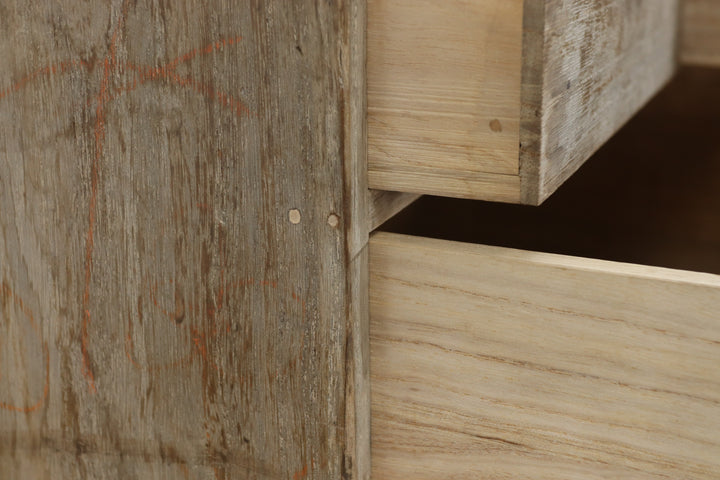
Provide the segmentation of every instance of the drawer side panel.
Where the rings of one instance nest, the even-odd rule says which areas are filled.
[[[678,0],[550,0],[545,3],[545,29],[542,102],[539,203],[548,197],[568,178],[667,82],[675,72],[679,5]]]

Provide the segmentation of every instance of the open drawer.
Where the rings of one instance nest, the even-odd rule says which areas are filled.
[[[412,232],[426,237],[384,232],[375,235],[370,242],[371,358],[373,479],[520,478],[524,479],[669,478],[717,479],[720,472],[720,150],[712,133],[720,131],[720,73],[684,72],[674,86],[627,126],[541,208],[444,199],[422,199],[387,229],[393,232]]]
[[[672,76],[675,66],[679,1],[673,0],[368,0],[368,139],[370,188],[515,203],[540,204],[637,111]]]

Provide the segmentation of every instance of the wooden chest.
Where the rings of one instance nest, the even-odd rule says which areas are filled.
[[[0,479],[234,479],[717,478],[720,473],[720,171],[716,139],[720,127],[720,46],[720,3],[714,0],[251,0],[131,0],[42,2],[0,0]]]

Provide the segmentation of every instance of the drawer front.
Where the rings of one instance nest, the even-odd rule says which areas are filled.
[[[370,247],[371,357],[373,478],[391,479],[490,478],[574,479],[615,478],[717,478],[720,463],[720,276],[388,234],[373,236]]]
[[[369,178],[371,188],[477,199],[534,204],[541,203],[665,83],[674,72],[679,0],[435,0],[368,0],[368,120]]]

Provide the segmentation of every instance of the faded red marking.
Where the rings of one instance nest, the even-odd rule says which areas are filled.
[[[225,477],[225,475],[221,474],[221,473],[218,467],[214,466],[213,465],[213,470],[216,480],[223,480]]]
[[[104,150],[105,128],[105,107],[107,92],[111,70],[111,64],[116,64],[116,46],[120,30],[124,23],[130,0],[125,0],[116,26],[113,31],[108,53],[103,62],[103,75],[99,92],[97,99],[95,129],[95,154],[91,167],[91,192],[89,206],[89,217],[86,238],[85,273],[85,284],[82,310],[84,314],[81,332],[81,344],[83,368],[83,374],[87,379],[89,388],[92,393],[97,392],[94,376],[90,365],[89,352],[89,325],[91,321],[91,316],[89,308],[90,284],[92,269],[92,256],[94,244],[94,228],[95,224],[98,183],[98,166]]]
[[[176,305],[175,311],[171,311],[167,310],[160,305],[158,301],[156,296],[157,288],[157,283],[154,283],[149,289],[150,298],[155,307],[165,316],[175,321],[185,312],[185,305],[184,300],[182,306]],[[188,306],[192,312],[194,306],[191,302]],[[169,280],[169,284],[173,284],[173,280]]]
[[[180,468],[183,474],[186,479],[189,479],[189,470],[186,464],[180,464]]]
[[[89,64],[83,60],[69,60],[66,61],[50,65],[40,68],[33,72],[27,75],[0,92],[0,100],[9,95],[21,90],[40,77],[51,77],[57,75],[58,73],[63,74],[72,71],[81,67],[88,68]]]
[[[147,82],[154,81],[162,81],[182,87],[188,88],[194,91],[200,95],[217,102],[221,105],[232,110],[238,116],[248,115],[257,116],[243,102],[228,94],[210,85],[201,83],[196,81],[191,77],[181,77],[172,71],[161,67],[154,68],[139,66],[127,63],[121,66],[138,74],[140,78],[135,78],[132,83],[115,89],[112,95],[107,98],[108,103],[124,94],[131,92]]]
[[[41,398],[35,404],[27,406],[18,406],[3,402],[0,402],[0,408],[19,413],[30,413],[38,410],[44,405],[49,393],[49,350],[46,342],[42,341],[41,333],[39,327],[35,321],[32,311],[26,306],[21,298],[17,296],[4,281],[0,287],[0,294],[9,300],[12,300],[21,310],[30,324],[37,337],[42,343],[45,360],[45,381]]]
[[[299,480],[306,477],[308,474],[308,467],[307,463],[305,464],[304,464],[303,468],[297,471],[293,474],[293,480]]]
[[[194,50],[175,59],[166,68],[136,67],[130,64],[121,65],[117,61],[116,52],[119,35],[124,24],[129,6],[129,0],[124,0],[118,21],[113,31],[107,55],[102,61],[103,71],[99,92],[96,98],[94,137],[95,135],[95,153],[91,166],[91,188],[88,212],[88,228],[86,234],[84,289],[82,300],[83,319],[81,329],[82,372],[88,383],[89,390],[93,393],[97,392],[94,375],[90,364],[89,349],[89,328],[92,319],[89,304],[92,273],[98,187],[98,174],[99,164],[104,152],[105,130],[105,107],[120,94],[130,92],[147,78],[135,79],[131,85],[120,88],[111,96],[108,91],[111,73],[118,73],[126,68],[149,73],[148,79],[162,78],[182,86],[187,86],[204,95],[236,110],[239,115],[249,110],[244,104],[231,96],[195,81],[191,78],[180,78],[171,72],[180,63],[188,61],[198,55],[198,51]],[[0,93],[0,100],[9,95],[20,90],[41,76],[50,76],[69,71],[80,66],[95,69],[84,60],[71,60],[58,64],[54,64],[41,68],[22,78]],[[241,37],[237,36],[235,40],[215,42],[204,49],[201,53],[209,53],[223,45],[236,43]]]
[[[116,53],[118,38],[126,17],[130,1],[124,0],[118,22],[113,31],[107,55],[102,61],[103,73],[99,92],[95,99],[97,103],[95,110],[96,117],[94,130],[95,142],[95,153],[91,166],[91,189],[88,213],[88,228],[86,234],[85,263],[85,283],[82,301],[83,318],[81,332],[82,370],[92,394],[97,392],[94,376],[90,363],[89,352],[89,328],[92,318],[89,307],[90,287],[92,273],[98,185],[98,173],[99,163],[104,153],[105,129],[105,109],[108,104],[122,94],[130,92],[146,81],[162,79],[182,87],[187,87],[235,111],[237,115],[250,114],[250,110],[239,100],[210,86],[197,82],[190,77],[182,78],[172,72],[178,64],[186,62],[199,55],[211,53],[223,46],[238,43],[242,37],[235,37],[214,42],[199,50],[195,49],[178,57],[162,67],[139,66],[118,63]],[[93,71],[96,65],[81,59],[74,59],[40,68],[27,75],[0,92],[0,100],[23,89],[32,82],[43,76],[49,77],[61,73],[66,73],[80,67]],[[142,72],[140,79],[134,79],[133,83],[115,90],[113,96],[108,92],[110,75],[126,69]]]
[[[204,54],[212,53],[213,49],[218,50],[225,46],[231,46],[236,43],[239,43],[242,39],[241,35],[233,38],[224,38],[218,41],[212,43],[201,49],[195,49],[183,55],[179,56],[161,67],[164,70],[174,70],[179,64],[187,62],[197,56],[201,52]]]
[[[232,331],[231,321],[215,322],[214,326],[197,328],[193,326],[178,323],[174,321],[170,323],[179,332],[184,332],[189,340],[189,353],[174,362],[151,364],[143,364],[134,358],[134,346],[132,338],[132,321],[128,319],[128,333],[125,340],[125,351],[127,359],[136,369],[150,372],[189,367],[197,357],[215,371],[223,372],[220,366],[210,358],[207,346],[209,340]],[[278,289],[278,282],[273,280],[256,280],[252,278],[230,282],[224,281],[224,271],[221,271],[221,280],[214,295],[218,308],[207,307],[205,313],[210,319],[223,312],[228,295],[238,294],[238,289],[249,286],[254,286],[274,289]],[[162,307],[161,303],[157,297],[157,282],[145,287],[150,301],[157,309],[160,314],[172,320],[176,318],[176,313]],[[287,375],[297,364],[301,360],[304,349],[304,337],[297,355],[290,359],[285,368],[270,373],[270,379],[273,380],[278,377]],[[306,319],[306,305],[304,301],[295,291],[291,291],[290,296],[294,302],[300,305],[302,313],[302,324]],[[201,312],[200,304],[188,302],[186,312],[191,311],[199,316]],[[174,280],[168,280],[167,284],[174,284]]]

